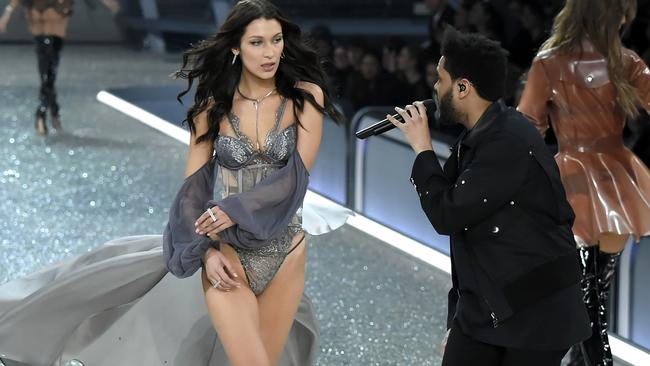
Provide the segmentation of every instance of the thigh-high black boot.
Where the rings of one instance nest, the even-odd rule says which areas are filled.
[[[585,304],[590,321],[592,330],[592,337],[584,342],[590,342],[597,332],[596,328],[598,324],[598,303],[597,280],[596,276],[597,270],[597,257],[598,247],[582,247],[578,249],[580,258],[581,272],[581,287],[583,295],[583,300]],[[583,366],[588,365],[585,360],[583,355],[584,347],[582,343],[573,346],[569,354],[570,358],[568,366]]]
[[[57,94],[55,85],[61,53],[63,46],[63,38],[56,36],[52,36],[52,57],[47,72],[48,76],[47,78],[49,94],[49,102],[50,114],[52,118],[52,126],[59,131],[61,128],[60,115],[59,111],[60,111],[59,105],[57,101]]]
[[[39,105],[36,111],[36,129],[39,134],[47,134],[46,115],[49,105],[51,91],[48,90],[48,71],[52,56],[52,39],[47,36],[35,36],[34,38],[36,49],[39,76],[41,85],[40,84],[39,97]]]
[[[613,366],[613,361],[607,333],[608,323],[608,308],[609,292],[619,259],[621,253],[606,253],[601,251],[596,247],[581,249],[581,255],[583,266],[583,280],[588,277],[587,290],[584,294],[584,299],[590,319],[592,328],[592,336],[580,345],[584,359],[583,364],[589,366]],[[580,363],[573,363],[570,365],[580,365]]]

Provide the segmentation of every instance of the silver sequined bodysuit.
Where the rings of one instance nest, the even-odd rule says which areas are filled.
[[[280,125],[288,99],[283,98],[277,111],[274,126],[268,134],[261,152],[256,150],[248,137],[241,132],[239,119],[232,111],[227,115],[236,136],[218,135],[214,143],[215,155],[217,162],[214,197],[222,199],[230,195],[248,191],[269,174],[286,165],[289,158],[296,148],[296,142],[297,132],[295,123],[281,130]],[[294,237],[302,232],[302,223],[301,208],[293,217],[284,234],[271,240],[266,246],[252,250],[233,247],[238,254],[252,291],[257,295],[262,293],[274,277],[288,254],[293,250],[292,245]]]

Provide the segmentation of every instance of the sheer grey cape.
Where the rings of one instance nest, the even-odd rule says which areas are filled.
[[[298,209],[302,206],[309,180],[309,174],[297,151],[293,151],[285,166],[271,173],[251,190],[229,196],[217,201],[213,200],[215,159],[207,163],[192,175],[186,178],[171,206],[168,224],[164,234],[164,253],[169,271],[180,278],[190,276],[201,267],[201,257],[212,244],[211,240],[204,235],[200,235],[195,232],[194,221],[209,207],[218,206],[237,224],[220,233],[221,240],[243,249],[255,249],[265,245],[271,239],[285,230]]]
[[[0,286],[0,357],[8,366],[19,365],[44,366],[63,365],[75,358],[88,366],[133,365],[227,365],[227,358],[208,317],[200,281],[200,254],[212,243],[185,230],[171,230],[173,223],[163,236],[145,236],[121,238],[102,245],[88,253]],[[291,216],[294,204],[300,205],[306,186],[305,176],[299,177],[300,156],[293,156],[286,170],[294,170],[292,174],[278,174],[273,176],[278,185],[284,186],[291,180],[290,199],[282,199],[278,196],[252,193],[247,197],[262,197],[268,205],[247,205],[247,199],[217,202],[225,211],[247,224],[229,231],[228,241],[236,245],[254,246],[274,235],[274,227],[282,224],[284,219],[266,220],[257,225],[252,213],[259,212],[262,216],[279,206],[287,207],[287,215]],[[318,351],[319,332],[311,301],[303,295],[280,365],[313,365]],[[203,199],[208,192],[214,166],[212,161],[185,181],[174,202],[170,216],[183,212],[202,212],[208,203]],[[348,210],[332,211],[305,213],[305,219],[315,221],[304,225],[308,233],[321,234],[342,225],[350,214]],[[259,185],[260,192],[270,188],[270,175],[269,181]],[[186,222],[179,217],[178,224],[193,224],[193,218]],[[173,275],[192,278],[188,280],[180,280]],[[196,185],[199,189],[187,188]]]

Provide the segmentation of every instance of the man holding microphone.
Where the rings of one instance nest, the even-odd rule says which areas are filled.
[[[450,237],[453,288],[449,291],[449,306],[443,366],[477,365],[488,366],[559,366],[564,355],[571,346],[590,336],[589,322],[581,296],[578,258],[571,229],[574,214],[567,201],[555,161],[536,130],[524,116],[500,101],[505,92],[507,53],[497,43],[477,34],[464,34],[449,28],[445,34],[438,66],[439,79],[435,85],[441,123],[461,123],[465,128],[443,169],[433,151],[425,107],[420,101],[403,109],[395,108],[404,121],[386,117],[402,131],[417,155],[413,166],[411,180],[420,198],[422,209],[437,232]]]

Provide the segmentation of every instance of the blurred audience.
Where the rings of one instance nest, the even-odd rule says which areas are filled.
[[[395,78],[389,73],[382,69],[379,56],[373,52],[367,51],[361,58],[359,73],[352,73],[348,79],[344,94],[344,98],[351,104],[355,111],[366,106],[387,105],[391,105],[395,103],[395,98],[398,98],[402,90],[395,88],[396,84]]]
[[[437,79],[436,67],[439,57],[439,45],[446,26],[450,25],[462,31],[478,32],[498,41],[510,52],[507,104],[516,105],[518,87],[543,41],[548,35],[553,18],[565,0],[424,0],[424,5],[430,14],[427,18],[428,37],[426,42],[419,46],[414,46],[416,40],[404,39],[397,36],[388,37],[378,44],[377,39],[361,36],[355,36],[337,40],[326,26],[316,26],[309,32],[320,55],[329,60],[328,70],[338,98],[350,118],[360,108],[368,106],[390,106],[407,104],[415,100],[427,99],[433,97],[433,85]],[[650,0],[638,0],[638,15],[634,25],[625,38],[625,42],[650,64]]]

